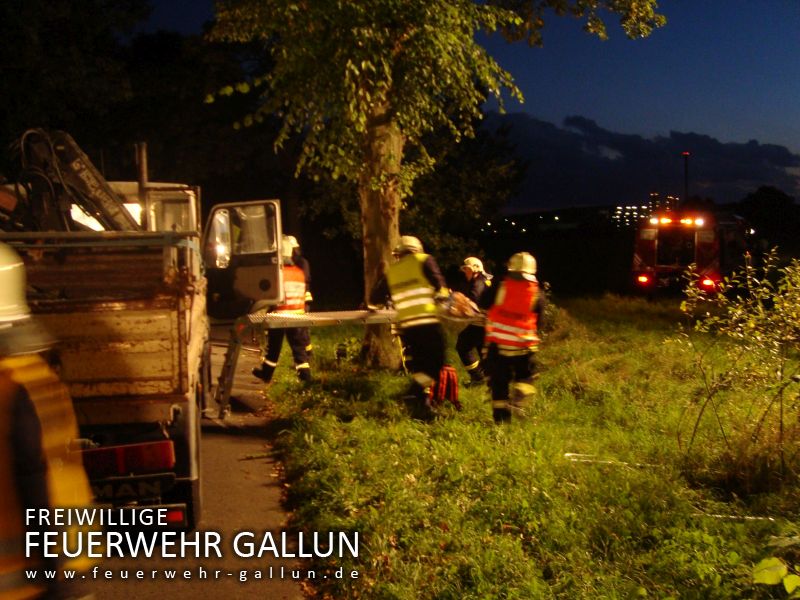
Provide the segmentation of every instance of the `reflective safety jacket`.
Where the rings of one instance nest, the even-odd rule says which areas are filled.
[[[539,341],[537,334],[537,315],[533,310],[538,300],[539,286],[534,276],[528,276],[520,278],[509,276],[502,283],[494,304],[487,313],[485,344],[497,344],[500,354],[520,354],[537,348]]]
[[[303,271],[300,267],[293,265],[284,265],[283,273],[284,299],[283,303],[276,307],[276,312],[294,314],[305,314],[306,291],[307,289],[305,276]]]
[[[24,570],[41,566],[35,557],[25,558],[25,508],[78,508],[92,506],[92,495],[79,453],[70,452],[69,444],[79,436],[71,401],[66,388],[49,367],[37,354],[0,358],[0,491],[0,596],[3,600],[35,597],[44,590],[39,583],[27,581]],[[41,434],[38,439],[31,439],[15,430],[20,424],[14,422],[20,397],[30,404],[40,425]],[[31,473],[19,473],[21,446],[30,444],[30,453],[43,458],[43,468],[37,470],[37,465],[23,464],[31,469]],[[63,561],[59,566],[63,569],[86,570],[98,562],[83,555]],[[74,550],[77,546],[77,526],[64,529],[68,536],[68,547]],[[26,500],[40,504],[40,497],[45,506],[25,507]]]
[[[423,253],[405,255],[389,267],[386,277],[392,301],[397,312],[397,324],[402,328],[439,322],[435,300],[436,292],[432,283],[426,276],[423,266],[429,256]]]

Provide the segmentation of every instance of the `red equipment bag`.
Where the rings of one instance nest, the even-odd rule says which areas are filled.
[[[437,382],[430,388],[430,400],[432,405],[440,405],[446,400],[453,404],[457,410],[461,410],[462,406],[458,398],[459,393],[457,372],[451,365],[444,365],[440,371],[439,378]]]

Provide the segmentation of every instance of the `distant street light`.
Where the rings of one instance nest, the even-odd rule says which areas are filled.
[[[685,205],[688,201],[689,195],[689,182],[688,184],[689,172],[688,162],[689,160],[690,152],[686,151],[682,151],[682,155],[684,158],[684,194],[683,201]]]

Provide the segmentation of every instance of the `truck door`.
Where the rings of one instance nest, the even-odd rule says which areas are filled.
[[[221,204],[214,206],[208,220],[203,238],[204,258],[208,283],[208,313],[215,318],[225,319],[234,318],[269,305],[283,301],[282,267],[280,250],[282,233],[279,200],[259,200],[246,202]]]

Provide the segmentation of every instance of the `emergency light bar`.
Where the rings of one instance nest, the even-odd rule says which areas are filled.
[[[701,227],[705,225],[705,219],[699,217],[695,218],[689,217],[684,217],[679,220],[682,225]],[[675,219],[664,216],[658,217],[657,215],[649,218],[649,223],[652,225],[660,225],[658,224],[667,225],[677,221]]]

